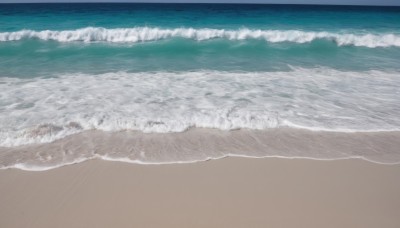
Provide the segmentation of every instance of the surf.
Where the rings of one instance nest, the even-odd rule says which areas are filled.
[[[325,40],[333,42],[339,46],[355,46],[371,48],[386,47],[400,47],[400,35],[391,33],[354,33],[338,32],[316,31],[288,30],[268,30],[241,28],[236,30],[222,29],[201,28],[197,29],[193,28],[174,28],[170,29],[166,28],[150,27],[118,28],[109,29],[101,27],[88,27],[74,30],[63,30],[59,31],[53,30],[44,30],[40,31],[32,30],[24,30],[9,32],[0,32],[0,42],[19,41],[25,39],[37,39],[45,41],[70,42],[81,42],[88,43],[97,42],[120,43],[136,43],[154,41],[177,38],[190,39],[198,41],[204,41],[214,39],[239,40],[263,40],[270,43],[280,43],[284,42],[299,43],[309,43],[318,40]]]
[[[2,98],[0,122],[0,146],[10,147],[26,144],[51,142],[58,139],[87,130],[98,130],[110,132],[133,130],[149,133],[170,133],[183,132],[192,128],[209,128],[227,131],[241,129],[265,130],[284,127],[305,129],[317,131],[362,132],[369,131],[394,131],[400,129],[400,123],[398,119],[400,109],[396,92],[399,81],[398,72],[372,71],[342,71],[326,68],[294,68],[290,71],[268,72],[203,71],[187,72],[116,72],[101,74],[69,74],[48,78],[0,78],[0,94]]]

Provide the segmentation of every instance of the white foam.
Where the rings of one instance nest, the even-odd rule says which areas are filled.
[[[97,75],[75,74],[51,78],[20,79],[12,78],[0,78],[0,146],[9,147],[27,144],[50,142],[86,130],[96,129],[106,131],[136,130],[144,132],[181,132],[193,127],[214,128],[223,130],[244,129],[264,129],[284,127],[306,128],[312,130],[341,131],[395,131],[400,129],[400,103],[398,103],[400,79],[397,72],[370,71],[362,72],[346,72],[323,68],[313,69],[297,68],[287,72],[231,72],[209,71],[187,72],[149,72],[135,73],[119,72]]]
[[[233,30],[202,28],[198,29],[190,28],[177,28],[171,29],[144,27],[107,29],[99,27],[88,27],[82,29],[58,31],[48,30],[39,31],[29,30],[24,30],[12,32],[4,32],[0,33],[0,41],[16,41],[24,39],[30,39],[51,40],[61,42],[95,42],[132,43],[150,41],[154,41],[171,38],[180,38],[191,39],[200,41],[218,38],[232,40],[256,39],[274,43],[282,42],[308,43],[316,40],[331,40],[340,46],[347,45],[361,46],[372,48],[381,47],[400,46],[400,35],[391,33],[379,34],[363,33],[355,34],[343,32],[333,33],[335,32],[324,32],[293,30],[269,30],[249,29],[245,28]]]
[[[93,159],[94,158],[78,158],[74,160],[73,161],[61,163],[53,165],[41,165],[43,166],[25,164],[23,163],[19,163],[4,167],[0,167],[0,170],[9,169],[18,169],[26,171],[45,171],[58,168],[65,166],[70,165],[81,163],[85,161]]]
[[[38,166],[19,163],[5,167],[0,167],[0,170],[13,169],[17,169],[27,171],[32,171],[37,172],[46,171],[58,168],[65,166],[77,164],[91,160],[98,159],[106,161],[127,163],[143,165],[161,165],[184,164],[189,164],[207,161],[213,160],[217,160],[227,158],[235,158],[262,159],[270,158],[287,159],[294,159],[324,161],[334,161],[343,160],[358,159],[373,163],[385,165],[396,165],[400,164],[400,162],[380,162],[366,158],[362,156],[346,156],[334,158],[317,158],[309,156],[282,156],[278,155],[260,156],[252,156],[236,154],[228,154],[223,156],[213,157],[208,157],[204,159],[200,160],[175,161],[159,162],[153,162],[137,160],[133,160],[127,157],[116,157],[114,158],[106,155],[104,156],[94,156],[90,158],[85,158],[77,159],[71,162],[66,162],[54,165],[46,165]]]

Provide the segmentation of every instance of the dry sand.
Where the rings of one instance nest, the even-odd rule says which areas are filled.
[[[369,228],[400,228],[400,165],[382,165],[356,159],[333,161],[322,161],[295,159],[272,159],[227,158],[213,161],[190,164],[156,165],[141,165],[95,160],[42,172],[30,172],[12,169],[0,170],[0,227],[38,227],[42,228],[71,227],[234,227],[300,227]]]

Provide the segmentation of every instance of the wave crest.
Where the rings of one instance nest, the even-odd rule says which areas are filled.
[[[0,41],[4,42],[9,41],[16,41],[24,39],[30,39],[51,40],[61,42],[84,42],[88,43],[93,42],[130,43],[153,41],[174,38],[180,38],[191,39],[199,41],[214,39],[242,40],[251,39],[263,40],[273,43],[283,42],[308,43],[317,40],[329,40],[334,42],[339,46],[359,46],[372,48],[393,46],[400,47],[400,35],[394,34],[358,34],[342,33],[320,32],[293,30],[253,30],[245,28],[236,30],[214,29],[204,28],[200,29],[188,28],[182,28],[168,29],[144,27],[107,29],[98,27],[88,27],[83,29],[58,31],[48,30],[39,31],[29,30],[24,30],[13,32],[4,32],[0,33]]]

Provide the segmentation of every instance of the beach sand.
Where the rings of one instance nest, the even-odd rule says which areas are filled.
[[[41,172],[31,172],[14,169],[0,170],[0,227],[52,227],[220,227],[294,227],[298,228],[331,227],[400,228],[400,165],[383,165],[357,159],[330,161],[321,161],[301,159],[290,159],[268,158],[262,159],[240,158],[226,158],[211,161],[188,164],[154,165],[144,165],[94,160]]]

